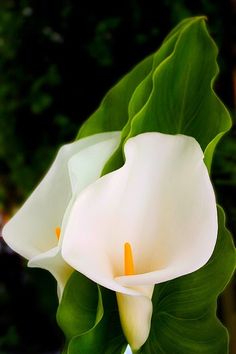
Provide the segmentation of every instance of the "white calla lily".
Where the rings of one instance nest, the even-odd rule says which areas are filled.
[[[117,297],[121,323],[128,342],[134,351],[139,349],[146,340],[149,334],[152,312],[152,304],[151,299],[154,285],[192,272],[203,266],[212,254],[217,239],[217,216],[215,196],[203,158],[202,150],[194,138],[181,135],[167,135],[153,132],[141,134],[128,140],[125,145],[125,165],[119,169],[100,178],[83,190],[78,196],[71,209],[66,225],[62,248],[62,256],[68,264],[97,283],[117,292]]]
[[[33,267],[40,267],[49,270],[57,280],[58,284],[59,296],[60,296],[67,280],[73,270],[61,257],[61,245],[63,237],[65,225],[71,208],[76,197],[85,187],[97,179],[100,175],[105,163],[117,147],[120,141],[120,132],[112,132],[94,135],[64,146],[60,149],[56,158],[50,169],[44,178],[25,203],[16,214],[4,227],[2,233],[6,242],[11,248],[24,257],[29,260],[28,266]],[[55,232],[57,228],[58,238],[60,232],[60,238],[58,242]]]

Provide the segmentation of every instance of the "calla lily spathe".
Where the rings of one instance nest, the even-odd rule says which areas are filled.
[[[85,187],[96,180],[100,175],[105,163],[117,147],[120,141],[120,132],[97,134],[64,146],[60,149],[56,158],[50,169],[45,177],[18,212],[4,227],[2,233],[6,242],[11,248],[24,257],[29,260],[29,267],[38,267],[46,269],[50,271],[58,281],[59,296],[61,296],[65,284],[73,270],[61,257],[61,247],[64,231],[69,213],[75,199]],[[61,228],[61,235],[58,243],[55,232],[57,228]]]
[[[146,340],[149,334],[152,312],[152,296],[154,285],[192,272],[203,266],[212,254],[217,239],[217,216],[215,196],[203,158],[202,150],[194,138],[181,135],[167,135],[153,132],[141,134],[127,141],[124,148],[125,156],[125,164],[119,169],[100,178],[91,184],[79,194],[71,209],[67,220],[62,247],[62,256],[69,265],[99,284],[117,292],[117,297],[121,323],[128,342],[134,351],[139,349]],[[134,273],[129,275],[125,274],[124,245],[128,243],[132,251]]]

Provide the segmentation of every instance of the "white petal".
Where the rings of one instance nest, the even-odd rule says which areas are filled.
[[[61,255],[61,253],[59,248],[58,246],[33,258],[28,262],[28,266],[33,268],[37,267],[48,270],[54,277],[57,281],[58,285],[58,295],[59,299],[61,298],[63,291],[67,281],[74,270],[68,265],[65,262]]]
[[[141,295],[139,296],[132,296],[120,293],[117,293],[117,300],[122,328],[126,338],[131,347],[134,351],[139,349],[146,341],[149,335],[151,325],[152,309],[152,303],[151,299],[153,291],[154,286],[149,287],[140,287],[136,290],[140,291]]]
[[[72,188],[73,194],[77,194],[81,191],[87,186],[99,178],[103,168],[106,162],[117,147],[117,145],[119,142],[119,133],[111,133],[107,136],[106,134],[106,140],[99,142],[90,146],[76,154],[71,157],[68,163],[69,174]]]
[[[157,133],[145,133],[128,140],[125,146],[126,163],[122,168],[99,179],[84,190],[77,199],[71,211],[67,226],[63,243],[62,255],[70,265],[96,282],[113,290],[127,294],[132,294],[128,286],[149,285],[162,282],[195,271],[206,263],[213,251],[217,235],[217,217],[215,197],[208,173],[203,161],[203,154],[199,145],[193,138],[181,135],[176,136]],[[132,245],[135,267],[135,276],[124,276],[123,255],[123,246],[126,241]]]
[[[64,260],[61,255],[60,245],[62,242],[64,230],[72,206],[75,198],[78,193],[89,184],[95,180],[100,176],[104,164],[116,148],[119,141],[113,137],[108,140],[102,141],[88,147],[76,154],[69,160],[68,164],[71,186],[73,191],[73,195],[68,205],[63,218],[61,236],[58,244],[59,246],[49,250],[34,257],[28,262],[28,267],[39,267],[48,270],[54,276],[58,283],[58,296],[60,301],[66,283],[73,271],[73,270]]]
[[[56,246],[57,242],[54,232],[55,228],[61,225],[65,211],[72,196],[71,185],[68,170],[68,161],[73,155],[78,154],[84,150],[92,145],[102,143],[102,153],[109,156],[119,142],[120,136],[120,132],[113,132],[94,135],[64,146],[59,151],[55,160],[47,174],[39,185],[34,191],[14,217],[4,226],[2,233],[4,238],[10,247],[23,256],[29,259]],[[83,181],[82,186],[85,186],[86,172],[89,175],[88,180],[92,180],[90,172],[97,176],[98,171],[96,169],[99,168],[100,173],[104,163],[103,155],[100,159],[100,151],[98,147],[97,154],[93,155],[94,160],[77,166],[78,170],[80,167]],[[108,150],[104,149],[104,140],[108,141]],[[90,164],[95,166],[95,172],[90,168]],[[102,166],[94,162],[98,159],[102,164]],[[111,145],[114,146],[111,152]],[[110,143],[113,139],[113,144]]]

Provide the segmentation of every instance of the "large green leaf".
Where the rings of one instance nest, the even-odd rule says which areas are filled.
[[[228,336],[227,331],[219,321],[216,316],[216,302],[218,295],[222,292],[232,275],[235,269],[236,259],[236,254],[231,235],[225,226],[225,218],[223,210],[219,207],[218,212],[219,223],[218,238],[214,253],[206,265],[197,271],[185,276],[155,286],[155,290],[153,296],[153,306],[154,310],[152,320],[152,325],[149,338],[140,351],[140,353],[147,354],[173,354],[193,354],[197,353],[206,354],[228,354]]]
[[[182,31],[180,31],[174,50],[171,55],[158,66],[153,75],[153,89],[148,100],[144,106],[136,115],[133,119],[129,137],[148,131],[156,131],[168,134],[183,134],[193,136],[199,143],[205,152],[206,160],[209,170],[210,168],[214,148],[219,139],[231,126],[231,120],[228,112],[222,103],[213,91],[212,86],[215,78],[218,73],[218,67],[216,62],[217,52],[217,47],[209,35],[203,18],[197,18],[186,25]],[[140,105],[134,98],[131,103],[135,106]]]
[[[78,272],[74,272],[70,278],[64,290],[62,299],[57,312],[57,320],[66,337],[66,342],[64,354],[110,354],[118,352],[121,353],[125,346],[125,342],[120,325],[116,302],[115,294],[107,289],[102,288]]]
[[[122,144],[105,166],[103,174],[107,173],[121,166],[123,162],[122,148],[126,139],[144,132],[153,131],[169,134],[183,134],[193,136],[200,144],[205,154],[205,162],[210,172],[213,154],[216,145],[225,132],[231,128],[231,119],[228,112],[213,90],[213,84],[219,70],[216,60],[217,56],[217,47],[207,31],[204,17],[197,17],[185,20],[176,27],[166,39],[161,47],[153,56],[153,65],[152,69],[136,88],[128,103],[129,119],[122,133]]]

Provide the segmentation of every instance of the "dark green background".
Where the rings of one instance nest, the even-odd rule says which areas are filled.
[[[40,180],[53,159],[59,146],[74,139],[80,125],[97,107],[107,90],[139,61],[157,49],[166,34],[184,17],[207,14],[209,30],[219,48],[219,63],[221,72],[214,88],[234,116],[235,100],[233,87],[236,83],[234,62],[236,50],[234,34],[235,1],[187,1],[182,0],[142,1],[129,0],[122,2],[55,0],[1,0],[0,5],[0,214],[11,214],[16,206],[20,204]],[[55,283],[46,272],[35,269],[26,269],[24,260],[12,253],[1,241],[0,248],[0,354],[44,354],[55,353],[62,346],[63,338],[55,323],[55,313],[57,305]],[[228,216],[228,225],[235,235],[236,228],[236,211],[233,195],[236,189],[236,133],[235,126],[218,147],[213,166],[213,177],[218,200],[224,207]],[[231,300],[235,290],[232,285],[221,300],[219,308],[220,316],[230,329],[236,331],[234,319],[236,303]]]

